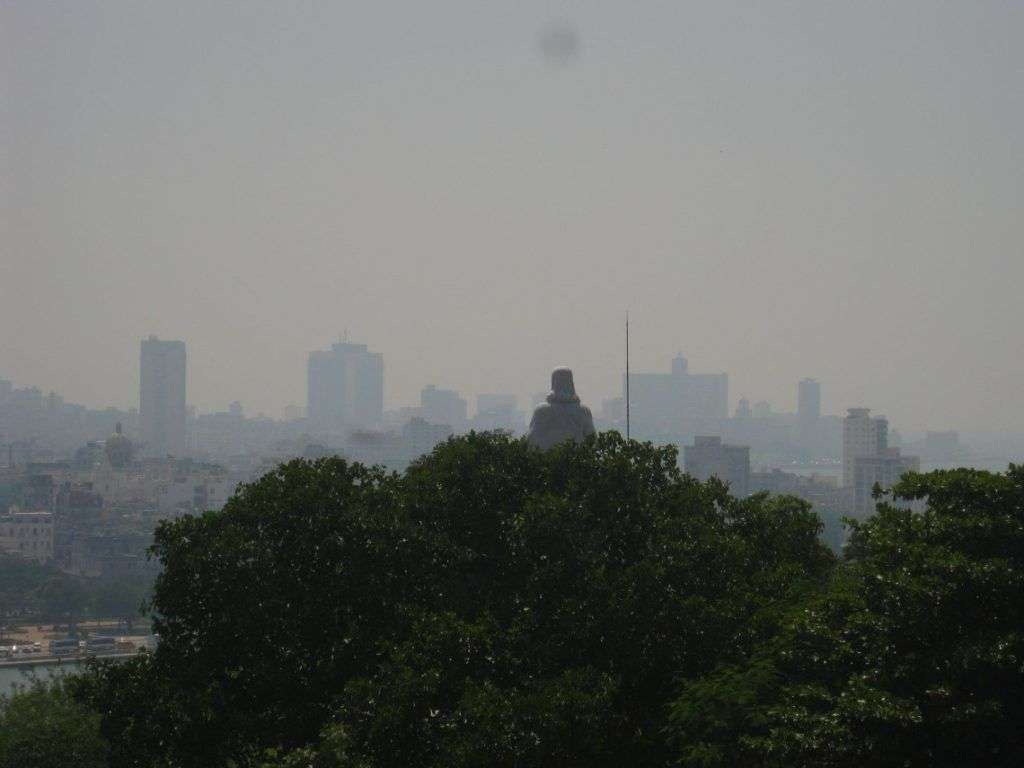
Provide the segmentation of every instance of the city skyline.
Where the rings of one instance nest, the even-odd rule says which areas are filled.
[[[182,340],[162,340],[153,334],[140,340],[143,354],[136,367],[138,385],[134,403],[79,403],[86,408],[100,411],[104,409],[138,413],[143,432],[151,431],[140,408],[145,389],[146,347],[172,348],[180,357],[175,375],[184,381],[174,383],[185,411],[194,416],[207,415],[257,416],[277,421],[309,419],[308,407],[315,388],[323,391],[317,397],[335,400],[334,407],[325,400],[311,418],[325,430],[340,435],[339,428],[390,429],[417,413],[432,423],[443,423],[429,417],[438,410],[424,398],[431,392],[447,397],[463,398],[462,409],[475,420],[484,414],[479,404],[488,398],[511,399],[510,408],[525,406],[526,414],[545,398],[542,391],[523,395],[511,391],[473,394],[459,387],[441,388],[434,382],[424,382],[415,401],[398,403],[379,399],[387,381],[384,353],[369,350],[368,345],[340,340],[325,350],[311,350],[306,353],[306,399],[282,404],[268,413],[254,410],[238,399],[204,410],[183,393],[191,367],[184,365],[186,342]],[[795,417],[797,425],[811,426],[819,418],[843,419],[846,412],[864,410],[863,403],[841,407],[834,412],[822,407],[822,382],[811,377],[792,381],[792,403],[758,399],[751,411],[751,397],[728,391],[729,373],[703,374],[688,372],[688,359],[679,351],[661,371],[632,371],[634,408],[652,409],[665,415],[660,428],[656,421],[646,425],[648,435],[660,430],[674,431],[676,423],[724,423],[741,418]],[[349,409],[342,404],[353,396],[346,379],[354,374],[357,380],[369,375],[358,398],[370,397],[356,407],[360,413],[369,407],[371,418],[343,416],[340,410],[332,418],[327,409]],[[623,420],[623,391],[606,398],[589,398],[606,423]],[[897,431],[918,435],[946,430],[1015,435],[1013,430],[964,429],[941,425],[908,426],[900,423]],[[61,401],[73,402],[64,392],[42,388],[32,383],[12,381],[0,375],[0,379],[17,389],[36,389],[46,396],[56,395]],[[343,359],[369,360],[372,367],[363,374],[356,368],[345,377]],[[457,417],[449,424],[459,431],[464,428],[487,429],[496,427]],[[678,391],[679,377],[713,389],[701,394],[690,390],[691,384]],[[316,371],[332,358],[338,360],[327,374]],[[727,395],[728,408],[723,412],[719,399]],[[889,409],[876,405],[877,413],[894,413]],[[473,410],[467,409],[470,401],[476,402]]]
[[[833,405],[829,386],[816,377],[803,376],[789,380],[790,392],[779,401],[771,400],[746,390],[739,393],[729,385],[731,374],[726,370],[720,374],[689,374],[696,380],[713,380],[724,376],[728,406],[726,414],[719,413],[716,405],[706,418],[718,419],[736,416],[743,405],[770,406],[772,414],[788,414],[799,417],[802,393],[807,385],[813,386],[812,402],[817,415],[843,417],[848,410],[867,407],[862,403]],[[297,407],[305,419],[311,392],[309,380],[313,358],[341,348],[348,348],[366,355],[367,345],[339,339],[325,353],[310,349],[303,354],[303,392],[293,400],[272,405],[266,410],[253,407],[252,403],[230,395],[205,407],[195,402],[192,396],[193,365],[183,366],[188,394],[185,404],[190,412],[212,414],[225,412],[244,405],[247,416],[257,415],[276,420],[294,418]],[[456,383],[443,387],[435,380],[402,386],[402,390],[418,388],[410,402],[395,402],[388,399],[387,355],[378,350],[372,353],[382,368],[377,374],[384,394],[382,413],[395,413],[420,407],[424,390],[434,388],[442,392],[449,391],[465,398],[467,403],[476,403],[478,398],[515,396],[517,405],[533,408],[539,395],[535,387],[527,395],[509,388],[473,393]],[[105,408],[139,410],[144,366],[135,354],[135,395],[129,402],[82,402],[69,395],[67,390],[52,389],[35,382],[21,381],[7,372],[0,371],[0,379],[11,381],[16,388],[37,388],[44,394],[55,394],[68,402],[79,402],[86,407],[101,410]],[[1018,434],[1013,428],[993,429],[947,423],[910,424],[887,415],[899,412],[875,401],[874,409],[899,425],[903,432],[919,434],[927,431],[948,430]],[[634,362],[631,376],[634,386],[644,379],[669,382],[682,361],[682,373],[687,376],[688,359],[679,351],[653,370],[639,370]],[[147,343],[185,345],[191,360],[192,348],[187,340],[169,340],[150,334],[140,339],[144,350]],[[600,403],[622,398],[621,383],[620,390],[601,397],[588,394],[587,400],[596,406]],[[664,396],[651,392],[657,403]],[[475,407],[468,412],[476,415],[480,411]],[[693,418],[699,414],[691,413],[683,418]],[[634,403],[641,393],[634,391]],[[625,375],[623,370],[619,375],[622,382]]]
[[[536,392],[556,365],[572,366],[581,392],[593,403],[617,393],[622,370],[621,321],[630,310],[636,370],[658,371],[681,348],[698,370],[729,372],[732,394],[792,406],[792,380],[811,375],[824,383],[826,411],[873,403],[903,426],[1024,430],[1024,358],[1016,354],[1024,227],[1019,211],[1024,106],[1019,99],[1024,6],[1002,3],[871,2],[651,4],[641,10],[608,0],[558,5],[532,0],[489,14],[456,1],[362,9],[354,26],[345,4],[310,7],[304,14],[270,3],[245,13],[205,3],[112,6],[87,0],[76,4],[9,3],[0,12],[0,101],[4,259],[0,260],[0,328],[2,374],[94,405],[131,403],[136,389],[134,341],[150,333],[189,342],[191,402],[206,411],[237,399],[266,414],[303,400],[305,354],[332,343],[345,329],[388,357],[387,403],[413,405],[424,382],[465,392]],[[571,55],[555,64],[537,46],[554,13],[574,32]]]
[[[550,766],[722,768],[726,766],[1024,766],[1024,610],[1024,356],[1018,353],[1024,318],[1024,0],[785,0],[390,2],[11,0],[0,11],[0,768],[134,768]]]

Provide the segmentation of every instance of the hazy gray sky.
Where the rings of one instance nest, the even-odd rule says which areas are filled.
[[[594,407],[620,388],[623,312],[632,312],[635,370],[664,369],[681,349],[695,371],[729,371],[732,394],[792,409],[799,377],[819,378],[828,412],[862,403],[888,415],[896,427],[1024,429],[1024,205],[1024,2],[1013,0],[682,1],[347,2],[4,2],[0,14],[0,375],[95,406],[137,404],[139,339],[151,333],[188,342],[190,401],[205,411],[235,400],[276,417],[287,403],[305,404],[305,354],[348,334],[386,355],[386,407],[414,403],[426,382],[476,392],[544,390],[553,364],[572,365],[582,397]],[[540,56],[539,37],[553,22],[572,25],[580,42],[576,59],[557,67]]]

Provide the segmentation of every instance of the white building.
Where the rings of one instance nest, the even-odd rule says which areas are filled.
[[[179,517],[184,514],[198,514],[211,510],[218,511],[225,505],[237,485],[237,481],[222,472],[197,470],[175,476],[158,487],[156,497],[158,515],[165,519]]]
[[[862,457],[884,456],[888,447],[888,423],[884,416],[871,417],[869,408],[850,408],[843,422],[843,486],[852,486],[854,479],[854,459]]]
[[[872,417],[868,408],[851,408],[843,422],[843,469],[844,487],[851,489],[854,514],[863,516],[873,513],[875,502],[872,496],[873,489],[876,484],[887,490],[906,472],[919,470],[920,462],[916,456],[903,456],[898,448],[891,448],[888,444],[888,422],[884,416]]]
[[[918,456],[903,456],[898,448],[887,448],[885,455],[871,456],[857,456],[853,462],[853,510],[855,515],[864,516],[872,514],[875,510],[875,502],[873,491],[876,484],[884,490],[891,488],[906,472],[919,471],[920,463]]]

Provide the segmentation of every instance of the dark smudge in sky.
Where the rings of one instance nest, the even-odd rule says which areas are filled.
[[[573,27],[564,22],[548,24],[541,32],[539,40],[539,48],[546,62],[555,66],[565,66],[572,62],[578,54],[579,48],[579,36]]]

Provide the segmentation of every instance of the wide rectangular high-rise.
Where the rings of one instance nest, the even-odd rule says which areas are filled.
[[[383,356],[379,353],[370,352],[366,345],[343,342],[332,345],[330,350],[310,352],[308,363],[308,417],[314,429],[333,431],[347,431],[379,427],[383,413]]]
[[[140,359],[140,433],[143,454],[154,456],[182,456],[186,446],[186,347],[184,341],[167,341],[151,336],[141,342]]]
[[[726,419],[728,415],[728,375],[724,373],[714,374],[694,374],[689,372],[687,360],[680,354],[672,362],[671,373],[631,373],[629,377],[630,391],[629,397],[633,424],[639,434],[668,433],[704,420]],[[625,398],[626,382],[623,376],[623,397]]]

